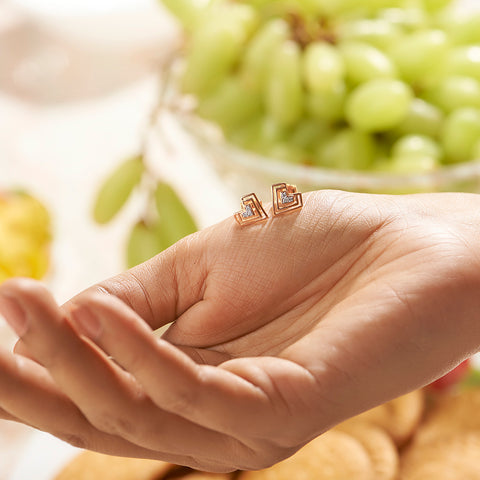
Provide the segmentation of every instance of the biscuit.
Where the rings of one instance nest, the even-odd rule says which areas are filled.
[[[397,446],[402,446],[409,440],[416,430],[422,418],[424,412],[425,404],[424,392],[420,390],[416,390],[365,412],[344,422],[345,425],[361,422],[368,422],[385,430],[391,437]]]
[[[480,480],[480,469],[479,465],[480,451],[480,432],[458,434],[422,445],[415,445],[411,447],[401,460],[401,467],[400,480]]]
[[[232,476],[231,474],[222,474],[210,473],[198,472],[194,471],[182,477],[179,478],[182,480],[227,480],[233,477]]]
[[[371,460],[367,452],[358,440],[343,432],[331,430],[308,444],[291,457],[267,469],[249,472],[245,472],[240,476],[240,480],[345,480],[349,479],[362,480],[374,480],[375,476]]]
[[[382,429],[372,424],[365,422],[357,422],[359,423],[344,424],[335,428],[354,437],[360,442],[367,452],[370,457],[375,475],[375,480],[393,480],[397,477],[399,469],[399,458],[398,451],[391,437]]]
[[[459,393],[450,395],[446,395],[440,398],[437,403],[430,411],[425,421],[421,426],[415,438],[415,444],[424,444],[455,433],[480,431],[480,417],[478,413],[480,410],[480,389],[472,389]]]
[[[75,458],[56,476],[55,480],[158,480],[164,477],[174,466],[168,463],[160,461],[110,456],[88,451],[82,453]]]

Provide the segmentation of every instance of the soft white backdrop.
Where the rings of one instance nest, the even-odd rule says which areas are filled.
[[[92,200],[102,179],[123,158],[137,151],[157,96],[157,67],[178,40],[178,30],[174,22],[151,0],[71,0],[67,1],[0,0],[0,189],[19,187],[29,190],[45,202],[52,214],[55,238],[51,273],[46,280],[60,303],[86,287],[124,269],[124,245],[128,227],[137,214],[135,199],[122,215],[107,227],[98,227],[91,220]],[[0,421],[0,480],[49,480],[76,450],[48,436]],[[165,155],[165,174],[182,191],[201,178],[223,199],[222,187],[207,167],[201,166],[194,150],[184,138],[172,143],[181,146],[180,150],[171,149],[168,153],[156,152],[160,162]],[[212,214],[198,204],[191,204],[202,227],[221,218],[235,206],[227,201],[219,203],[220,208]],[[10,347],[15,340],[0,318],[0,346]]]

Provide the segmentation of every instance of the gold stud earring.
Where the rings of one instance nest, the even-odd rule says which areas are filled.
[[[242,210],[234,215],[235,219],[239,225],[244,226],[254,224],[268,219],[268,216],[263,207],[260,201],[254,193],[243,196],[241,200],[242,206]]]
[[[279,215],[292,212],[301,209],[303,206],[303,198],[302,193],[299,193],[296,186],[283,183],[272,185],[273,209],[275,215]]]

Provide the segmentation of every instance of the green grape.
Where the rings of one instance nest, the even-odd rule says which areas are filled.
[[[445,33],[439,30],[428,30],[417,32],[407,36],[401,40],[389,50],[392,59],[395,63],[402,78],[410,82],[417,82],[426,78],[432,75],[432,70],[444,61],[448,52],[449,46],[448,39]]]
[[[191,40],[190,50],[187,55],[185,72],[182,80],[184,91],[202,96],[211,93],[223,80],[239,59],[243,48],[256,26],[258,18],[254,9],[245,5],[238,5],[228,4],[228,8],[224,6],[213,12],[209,18],[202,22],[195,31]]]
[[[393,24],[386,20],[380,19],[357,19],[347,23],[341,24],[338,29],[339,37],[344,41],[360,42],[369,44],[381,50],[387,49],[399,41],[403,33],[401,28],[397,25]]]
[[[329,91],[307,94],[306,101],[307,109],[309,114],[316,119],[323,120],[330,123],[335,122],[342,119],[344,115],[346,96],[347,98],[347,89],[344,82],[340,81]]]
[[[260,143],[260,132],[264,118],[255,118],[242,125],[237,126],[236,129],[224,131],[225,135],[229,142],[239,147],[254,151]]]
[[[464,14],[460,16],[459,15],[452,17],[451,11],[448,17],[445,21],[445,27],[453,43],[459,45],[467,45],[480,44],[480,12],[471,12],[467,15]]]
[[[429,23],[427,15],[421,8],[415,7],[408,7],[404,8],[387,8],[379,12],[378,13],[377,18],[384,20],[403,29],[404,31],[409,32],[425,28]]]
[[[392,147],[392,154],[393,158],[400,157],[404,158],[417,156],[422,157],[430,157],[438,161],[442,158],[442,151],[438,143],[429,137],[420,135],[409,135],[399,139]]]
[[[366,132],[384,132],[397,126],[407,117],[413,97],[413,93],[410,87],[406,84],[398,80],[382,79],[377,79],[361,85],[355,89],[347,100],[346,107],[346,117],[352,126]]]
[[[284,162],[295,164],[303,164],[307,160],[308,154],[286,141],[274,144],[270,148],[265,151],[265,154],[274,159],[280,160]]]
[[[422,0],[423,8],[429,12],[435,12],[439,10],[443,9],[452,4],[452,0]]]
[[[396,75],[396,68],[390,60],[384,53],[372,46],[365,43],[356,42],[343,44],[340,48],[345,63],[347,78],[352,84],[360,84],[376,78],[394,78]]]
[[[458,162],[467,161],[473,159],[475,145],[480,139],[480,110],[473,108],[464,108],[455,111],[447,118],[443,129],[442,142],[447,158],[449,162]]]
[[[290,33],[288,25],[286,21],[277,18],[269,21],[259,30],[246,47],[240,69],[240,76],[248,87],[259,91],[264,89],[269,68],[271,58],[277,47],[288,39]]]
[[[322,13],[322,0],[283,0],[284,7],[284,11],[289,12],[297,12],[305,17],[315,17]],[[277,2],[272,2],[270,3],[274,4]]]
[[[114,172],[107,178],[97,195],[94,207],[93,215],[96,222],[100,224],[105,224],[112,220],[126,203],[132,192],[139,183],[142,177],[144,170],[143,158],[138,156],[129,159],[116,168]]]
[[[289,133],[287,129],[279,126],[277,122],[268,117],[261,116],[250,121],[243,125],[231,131],[227,131],[226,135],[229,141],[238,146],[267,155],[271,148],[275,145],[284,142]]]
[[[323,94],[332,90],[332,88],[340,83],[344,79],[345,68],[343,60],[337,49],[331,45],[324,42],[312,42],[305,50],[303,60],[303,66],[305,81],[308,88],[311,92]]]
[[[480,138],[475,144],[473,149],[473,153],[472,158],[475,160],[480,160]]]
[[[161,0],[161,2],[172,14],[176,16],[187,29],[194,27],[206,7],[210,2],[210,0]]]
[[[375,13],[379,10],[391,7],[399,7],[402,3],[403,0],[371,0],[367,1],[363,0],[322,0],[321,5],[321,9],[322,13],[335,17],[342,16],[350,14],[354,15],[360,13],[364,15]]]
[[[330,128],[324,123],[319,122],[316,120],[307,118],[301,121],[296,127],[289,138],[289,143],[298,148],[304,151],[312,151],[316,149],[330,137],[332,133]]]
[[[259,145],[267,148],[277,143],[281,143],[285,138],[288,134],[288,130],[273,119],[268,116],[262,119],[258,133],[259,133]]]
[[[300,15],[303,17],[311,17],[322,13],[322,0],[274,0],[276,1],[268,0],[239,0],[242,2],[253,6],[257,9],[261,11],[262,15],[267,18],[276,17],[290,13],[295,13]]]
[[[472,46],[458,47],[452,50],[446,61],[444,70],[446,75],[454,75],[471,77],[480,82],[480,45],[474,45]]]
[[[228,76],[221,84],[210,96],[199,100],[198,113],[204,118],[216,123],[225,130],[231,130],[246,122],[252,118],[261,114],[262,107],[260,95],[249,91],[245,88],[238,77],[232,76]]]
[[[413,174],[419,174],[431,172],[439,168],[440,164],[437,158],[426,155],[412,154],[414,155],[405,155],[394,157],[383,166],[382,171],[387,172],[404,175]]]
[[[250,5],[256,9],[259,10],[266,6],[267,6],[273,1],[271,0],[239,0],[242,2],[241,3],[245,4]]]
[[[304,111],[304,94],[302,81],[301,60],[301,52],[299,46],[295,43],[291,41],[286,41],[276,51],[272,59],[269,75],[266,99],[267,110],[270,116],[281,126],[287,127],[295,124],[301,119]]]
[[[463,107],[470,107],[480,108],[480,82],[470,77],[453,76],[445,78],[436,86],[425,93],[425,98],[434,104],[438,106],[448,113]]]
[[[375,142],[370,135],[351,129],[345,129],[338,132],[329,140],[320,146],[316,160],[318,165],[329,168],[335,168],[343,170],[366,170],[371,168],[376,156],[376,149]]]
[[[410,105],[409,111],[403,121],[395,128],[394,133],[401,136],[411,134],[416,134],[434,137],[438,136],[444,119],[444,114],[439,108],[419,98],[414,98]]]

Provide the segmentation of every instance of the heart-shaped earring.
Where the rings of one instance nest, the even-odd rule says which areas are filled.
[[[302,193],[299,193],[296,186],[283,183],[272,185],[273,209],[275,215],[279,215],[295,211],[303,207],[303,200]]]
[[[258,222],[267,220],[268,216],[263,207],[260,201],[254,193],[243,196],[241,200],[242,204],[242,210],[234,215],[236,221],[242,226],[250,225]]]

